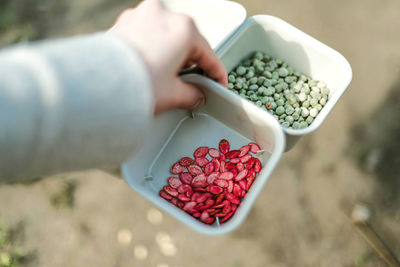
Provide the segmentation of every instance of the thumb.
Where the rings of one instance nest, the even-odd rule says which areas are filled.
[[[196,87],[194,85],[182,82],[178,77],[176,80],[175,87],[177,97],[178,95],[177,103],[177,107],[183,109],[189,109],[189,110],[201,108],[205,103],[205,97],[202,91]]]

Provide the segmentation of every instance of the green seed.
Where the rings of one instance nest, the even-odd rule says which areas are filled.
[[[279,72],[279,76],[284,77],[288,76],[289,73],[287,69],[283,67],[281,68],[280,68],[278,72]]]
[[[310,113],[308,109],[303,107],[302,110],[301,115],[303,116],[301,117],[305,117],[309,116],[309,112]]]
[[[257,95],[256,94],[252,94],[251,96],[250,94],[250,100],[255,101],[259,100],[258,99]]]
[[[259,59],[257,60],[262,60],[264,57],[262,52],[257,52],[254,54],[254,58]]]
[[[256,77],[254,77],[250,79],[249,82],[251,84],[256,84],[258,80],[258,78]]]
[[[247,60],[243,61],[243,66],[248,67],[251,65],[251,60],[249,59],[245,59]]]
[[[240,90],[241,89],[243,88],[243,83],[236,83],[235,86],[235,88]]]
[[[230,83],[234,83],[236,79],[235,76],[231,75],[228,76],[228,80]]]
[[[300,123],[296,121],[294,122],[293,123],[292,128],[295,129],[299,129]]]
[[[293,119],[297,121],[298,120],[300,116],[299,113],[296,112],[292,114]]]
[[[285,109],[285,113],[289,115],[293,114],[294,112],[294,108],[290,106],[289,106]]]
[[[321,98],[319,102],[320,104],[320,105],[324,106],[326,103],[326,98],[322,97],[324,98]]]
[[[309,124],[309,125],[313,122],[314,118],[310,116],[308,116],[305,121]]]
[[[285,108],[281,105],[278,104],[278,101],[277,104],[278,106],[275,111],[277,115],[281,115],[285,112]]]
[[[276,99],[276,103],[278,106],[282,106],[282,107],[284,110],[283,106],[285,102],[286,101],[282,98],[281,98],[277,100]]]
[[[246,68],[242,66],[239,66],[236,70],[237,74],[241,76],[245,74],[246,72]]]
[[[322,94],[327,95],[328,96],[330,92],[331,91],[327,88],[322,88],[321,90]]]
[[[291,125],[287,122],[285,121],[281,123],[282,127],[287,128],[291,127],[289,126]]]
[[[258,102],[257,100],[255,104],[260,107],[262,106],[262,103],[259,99]]]
[[[254,85],[250,85],[249,88],[250,90],[255,91],[258,89],[258,85],[256,84],[252,84]]]
[[[234,87],[235,86],[231,83],[228,83],[228,87],[229,89],[233,89]]]
[[[309,112],[309,115],[314,118],[318,115],[318,110],[316,108],[312,108]]]
[[[265,71],[261,74],[267,78],[271,79],[272,77],[272,73],[268,71]]]
[[[310,103],[311,107],[315,107],[318,103],[318,100],[314,98],[310,100]]]
[[[261,76],[261,77],[258,78],[257,83],[259,86],[263,85],[263,84],[266,79],[266,78]]]
[[[289,115],[289,117],[288,115],[285,119],[287,123],[288,122],[290,125],[294,122],[294,118],[293,117]]]
[[[279,78],[279,73],[275,71],[272,73],[272,79],[278,80]]]
[[[246,75],[246,78],[249,79],[253,77],[254,77],[254,71],[250,70],[249,70]]]
[[[299,128],[302,129],[306,128],[307,126],[308,128],[308,123],[304,121],[303,121],[301,122],[300,123]]]
[[[322,107],[320,104],[317,104],[315,108],[319,111],[323,108]]]

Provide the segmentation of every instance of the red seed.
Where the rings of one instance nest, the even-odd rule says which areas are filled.
[[[220,164],[220,172],[225,172],[226,171],[225,164],[226,164],[225,161],[221,161]]]
[[[213,148],[210,148],[208,152],[208,153],[212,158],[216,158],[220,157],[220,153],[217,149]]]
[[[217,194],[215,195],[222,193],[223,191],[223,189],[222,188],[218,186],[211,185],[207,187],[208,191],[213,194]]]
[[[233,179],[233,173],[229,171],[227,171],[222,173],[221,173],[219,177],[219,179],[222,179],[229,180]]]
[[[234,183],[233,190],[233,192],[232,192],[235,196],[240,197],[241,195],[242,190],[240,186],[238,185],[240,184]]]
[[[192,190],[191,186],[186,184],[181,184],[177,189],[178,193],[182,193],[181,194],[188,192],[188,190]]]
[[[214,184],[220,187],[224,188],[228,187],[229,184],[227,180],[223,179],[216,179],[214,182]]]
[[[179,200],[186,202],[190,201],[191,199],[184,194],[179,194],[178,197]]]
[[[220,204],[223,200],[225,196],[224,194],[221,194],[217,196],[215,202],[215,204]]]
[[[240,162],[240,163],[237,164],[236,167],[239,172],[245,169],[245,168],[244,164]]]
[[[192,183],[192,187],[203,187],[207,186],[207,182],[206,177],[204,174],[201,174],[193,178]]]
[[[256,159],[255,162],[254,166],[254,170],[257,174],[258,173],[261,171],[261,163],[259,159]]]
[[[254,175],[248,176],[247,180],[247,184],[246,191],[248,191],[253,182],[255,178],[255,173],[252,174]]]
[[[237,207],[237,205],[235,204],[231,204],[231,209],[233,212],[236,211]]]
[[[249,154],[245,154],[247,155],[242,156],[240,159],[242,163],[245,163],[252,159],[252,156]]]
[[[194,160],[189,157],[184,157],[180,159],[179,164],[183,166],[188,166],[194,163]]]
[[[215,218],[214,217],[210,217],[208,218],[203,222],[207,224],[212,224],[215,220]]]
[[[230,162],[226,164],[225,163],[225,168],[229,170],[233,169],[237,166],[236,165]]]
[[[182,183],[179,178],[171,176],[171,177],[168,178],[168,182],[170,186],[176,189],[181,185],[182,185]]]
[[[235,212],[231,212],[229,213],[224,217],[220,220],[220,223],[222,223],[229,219],[233,214]]]
[[[235,164],[239,163],[240,162],[240,158],[234,158],[232,159],[228,162]]]
[[[225,155],[227,159],[231,159],[235,158],[239,156],[240,152],[239,150],[233,150],[231,151],[230,151]]]
[[[228,202],[229,204],[224,206],[222,210],[222,212],[226,214],[230,212],[231,212],[231,206],[229,202],[228,200]]]
[[[243,170],[237,174],[236,178],[235,176],[235,181],[239,181],[246,177],[248,172],[248,171],[249,170],[245,169]]]
[[[210,198],[205,201],[205,205],[210,205],[210,206],[214,205],[215,201],[212,199]]]
[[[228,183],[227,191],[231,193],[232,193],[233,189],[233,186],[234,184],[232,180],[229,180]]]
[[[196,200],[197,203],[201,203],[207,200],[211,195],[207,193],[204,193],[200,195]]]
[[[200,157],[196,158],[196,160],[197,166],[198,164],[201,168],[202,167],[206,166],[209,162],[209,160],[207,158],[203,157]]]
[[[184,209],[183,208],[185,204],[184,202],[180,201],[179,202],[178,200],[177,205],[180,209]]]
[[[214,166],[214,171],[218,172],[220,168],[220,161],[217,159],[215,158],[211,160],[211,164],[212,162]]]
[[[219,148],[220,152],[224,154],[228,153],[229,149],[230,151],[230,146],[229,142],[225,139],[222,139],[219,143]]]
[[[226,213],[218,213],[213,216],[217,217],[223,217],[227,215]]]
[[[191,198],[191,197],[194,193],[193,189],[191,188],[189,189],[188,189],[186,193],[185,193],[187,197]]]
[[[220,162],[225,162],[226,160],[226,158],[224,154],[222,154],[219,159]]]
[[[202,194],[198,192],[196,192],[192,195],[191,200],[192,201],[196,202],[197,198]]]
[[[171,201],[172,204],[177,205],[179,200],[176,198],[172,198]]]
[[[247,186],[247,181],[244,179],[243,179],[238,182],[238,183],[240,187],[244,190],[246,190]]]
[[[245,189],[244,191],[243,189],[242,192],[241,196],[242,198],[245,197],[246,193]]]
[[[232,173],[234,178],[237,176],[238,172],[236,168],[229,171],[233,172]]]
[[[188,165],[188,169],[189,173],[193,176],[196,176],[203,173],[202,169],[200,169],[202,168],[196,165],[190,165],[189,167]]]
[[[225,198],[231,202],[231,203],[236,204],[240,204],[240,202],[239,198],[235,196],[235,195],[231,193],[227,193],[226,195],[225,193]]]
[[[186,210],[187,212],[193,214],[194,213],[198,213],[198,210],[194,209],[190,209]]]
[[[219,177],[219,173],[218,172],[214,172],[210,174],[207,178],[207,183],[211,185],[214,183],[215,179],[217,179]]]
[[[197,213],[193,213],[192,216],[196,218],[199,218],[201,214],[200,212],[195,212]]]
[[[160,190],[159,195],[163,198],[167,200],[171,200],[173,197],[165,192],[166,191]]]
[[[191,184],[193,177],[190,173],[186,172],[183,172],[179,174],[179,177],[182,183],[187,184]]]
[[[240,153],[238,157],[242,157],[247,154],[250,149],[250,146],[248,145],[244,145],[246,146],[242,146],[240,149]]]
[[[164,186],[163,189],[165,192],[174,197],[177,197],[178,195],[178,191],[176,189],[169,186]]]
[[[206,188],[202,187],[199,187],[192,189],[197,192],[206,192],[207,191]]]
[[[178,162],[174,164],[171,169],[171,173],[173,174],[177,174],[182,173],[185,169],[185,167],[181,165]]]
[[[258,144],[254,143],[250,143],[248,144],[250,147],[250,151],[255,154],[256,153],[260,150],[260,148]]]
[[[255,163],[255,158],[252,157],[247,163],[247,164],[246,168],[249,169],[253,168],[253,167]]]
[[[193,154],[194,158],[203,157],[205,157],[208,153],[208,149],[209,151],[208,147],[207,147],[203,146],[205,147],[200,147],[195,150]]]
[[[247,177],[251,176],[252,175],[256,176],[255,175],[255,172],[253,168],[252,168],[248,170]]]
[[[208,212],[207,211],[203,211],[200,217],[200,220],[203,222],[205,222],[209,217],[210,216]]]
[[[204,174],[207,176],[211,174],[214,170],[214,164],[211,162],[209,162],[204,168]]]
[[[185,207],[184,205],[183,210],[187,210],[192,209],[197,205],[197,203],[193,201],[185,203]]]

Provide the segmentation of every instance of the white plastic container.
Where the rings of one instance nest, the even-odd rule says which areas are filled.
[[[128,184],[137,192],[159,207],[198,232],[211,235],[223,234],[233,230],[242,223],[280,158],[285,150],[291,148],[301,136],[318,128],[351,81],[351,69],[347,61],[337,52],[283,21],[271,16],[260,15],[248,19],[234,31],[235,23],[230,23],[226,32],[233,32],[224,39],[215,50],[229,71],[241,61],[255,51],[262,51],[286,61],[297,70],[327,83],[331,91],[330,99],[313,123],[308,128],[300,130],[288,129],[283,130],[277,121],[267,112],[209,79],[200,75],[190,74],[182,77],[184,81],[195,84],[204,91],[207,101],[205,106],[194,113],[181,110],[174,110],[159,116],[151,126],[150,134],[146,139],[141,150],[133,157],[127,160],[122,166],[123,175]],[[158,193],[167,182],[171,166],[183,156],[191,156],[194,150],[200,146],[216,147],[222,138],[229,140],[232,148],[237,148],[252,141],[258,143],[264,151],[259,157],[264,166],[242,203],[229,221],[221,225],[216,222],[212,225],[204,224],[160,197]],[[233,15],[228,12],[229,8],[237,9],[237,20],[244,19],[237,5],[230,2],[217,0],[171,0],[177,7],[179,1],[191,1],[191,9],[184,13],[195,12],[199,17],[199,12],[206,16],[213,10],[212,14],[219,14],[221,22],[227,15]],[[285,134],[289,144],[285,148]],[[210,33],[209,38],[216,37]]]
[[[249,57],[254,51],[261,51],[267,53],[273,57],[282,59],[294,68],[295,70],[310,76],[314,79],[324,81],[330,89],[329,99],[311,125],[304,129],[283,128],[286,135],[286,151],[292,148],[301,136],[308,134],[316,130],[323,122],[327,116],[351,82],[352,76],[352,71],[349,63],[341,54],[329,47],[280,19],[272,16],[262,15],[258,15],[248,19],[224,42],[216,49],[216,51],[229,73],[242,59]],[[260,108],[260,112],[268,113]]]

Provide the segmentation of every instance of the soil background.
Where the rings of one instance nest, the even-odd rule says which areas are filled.
[[[20,233],[19,241],[12,244],[33,256],[19,266],[73,266],[121,267],[126,266],[183,267],[212,266],[242,267],[289,266],[387,266],[360,235],[347,217],[356,203],[367,206],[372,214],[371,225],[396,255],[400,257],[400,26],[400,1],[396,0],[289,0],[283,1],[261,0],[241,0],[241,4],[246,7],[249,16],[256,14],[270,14],[281,18],[342,53],[349,61],[353,70],[353,82],[325,122],[316,132],[301,139],[294,149],[284,155],[245,221],[237,230],[228,235],[215,237],[201,236],[166,214],[158,213],[153,205],[134,192],[118,175],[95,170],[56,175],[27,183],[0,185],[0,223]],[[103,30],[110,26],[120,11],[138,3],[124,0],[111,1],[103,0],[31,0],[3,0],[0,4],[0,43],[2,47],[15,42],[67,36]]]

